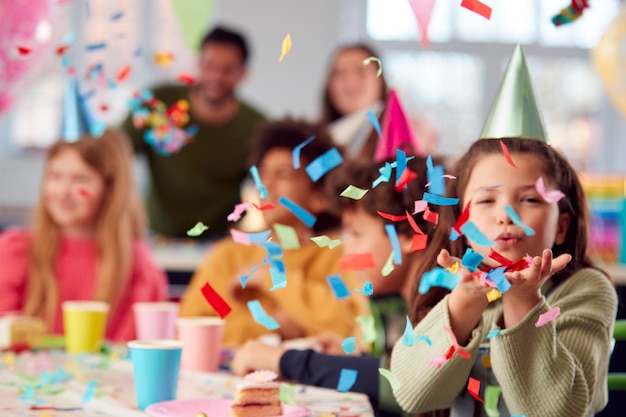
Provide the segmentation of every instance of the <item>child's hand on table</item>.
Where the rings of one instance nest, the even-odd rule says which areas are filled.
[[[242,376],[254,371],[261,370],[270,370],[280,374],[280,360],[283,354],[287,350],[283,347],[277,347],[268,345],[256,340],[250,340],[235,351],[233,359],[231,363],[231,370],[234,374]]]

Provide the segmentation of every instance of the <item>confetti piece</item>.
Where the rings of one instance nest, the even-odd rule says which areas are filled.
[[[400,149],[396,149],[396,190],[400,181],[400,180],[404,173],[407,168],[407,160],[406,153]]]
[[[325,235],[320,235],[322,236],[315,236],[310,238],[314,243],[320,247],[329,247],[329,249],[333,249],[342,243],[341,240],[337,239],[332,239]]]
[[[260,206],[252,202],[246,202],[252,205],[255,209],[262,211],[269,210],[275,208],[274,204],[268,203]]]
[[[280,402],[292,406],[296,406],[295,397],[296,390],[296,386],[293,384],[280,383],[279,388],[279,392],[278,397]]]
[[[232,308],[228,304],[212,287],[207,281],[201,290],[203,295],[206,300],[221,318],[223,319],[231,312]]]
[[[251,241],[248,233],[243,232],[236,229],[232,229],[230,230],[231,236],[234,242],[246,245],[250,245]]]
[[[297,249],[301,248],[297,233],[293,227],[276,223],[273,227],[283,249],[288,250],[293,249]]]
[[[309,228],[314,225],[316,221],[316,217],[294,202],[283,196],[279,197],[279,203],[285,207],[290,211],[301,221]]]
[[[480,15],[488,20],[490,20],[492,8],[478,0],[462,0],[460,5],[465,8],[471,11]]]
[[[258,300],[253,300],[246,303],[255,321],[269,330],[277,330],[280,326],[275,319],[267,315],[267,314]]]
[[[372,188],[374,188],[383,182],[389,182],[391,177],[392,170],[392,166],[389,162],[385,162],[385,164],[383,167],[379,168],[380,175],[372,184]]]
[[[241,287],[245,289],[247,282],[252,275],[259,269],[259,265],[253,267],[253,268],[248,274],[242,275],[239,278],[241,283]]]
[[[422,234],[414,234],[412,238],[411,252],[415,252],[418,251],[423,250],[425,249],[427,245],[428,235]]]
[[[321,178],[327,173],[338,166],[344,161],[340,153],[336,148],[332,148],[308,164],[305,170],[313,182],[317,182]]]
[[[508,291],[511,287],[510,283],[504,274],[506,267],[500,267],[492,269],[488,272],[486,278],[496,284],[496,286],[501,293],[503,294]]]
[[[154,63],[157,65],[166,67],[171,65],[173,61],[174,57],[172,53],[162,52],[156,52],[154,56]]]
[[[13,352],[7,352],[3,354],[3,363],[9,367],[10,367],[14,366],[15,362],[15,356]]]
[[[290,34],[288,33],[283,40],[281,50],[281,54],[279,58],[279,62],[283,62],[282,61],[286,55],[287,54],[288,54],[291,49],[292,46],[292,42]]]
[[[425,294],[433,287],[443,287],[452,290],[458,285],[460,278],[458,275],[440,267],[435,267],[434,269],[422,275],[418,290],[420,294]]]
[[[393,261],[394,257],[393,256],[393,251],[392,251],[386,261],[381,271],[381,275],[384,277],[388,276],[395,269]]]
[[[377,63],[379,68],[378,69],[376,75],[378,77],[380,77],[382,74],[382,63],[380,59],[376,57],[372,56],[370,57],[365,59],[363,62],[364,65],[368,65],[373,61]]]
[[[359,200],[365,196],[365,194],[370,190],[366,189],[362,189],[352,185],[347,185],[349,186],[340,193],[340,196],[350,198],[354,200]]]
[[[302,148],[303,148],[316,138],[314,137],[316,136],[311,136],[306,140],[295,147],[294,148],[292,152],[293,168],[298,170],[301,166],[300,156]]]
[[[480,381],[470,376],[467,389],[470,394],[471,395],[477,400],[482,403],[484,403],[483,399],[481,399],[479,395],[480,387]]]
[[[391,224],[385,225],[385,230],[390,240],[393,250],[393,258],[394,264],[398,265],[402,265],[402,254],[398,237],[395,225]]]
[[[419,227],[412,216],[408,211],[405,211],[407,220],[414,232],[419,235],[424,235],[424,233]]]
[[[402,341],[405,346],[412,346],[420,341],[425,341],[431,348],[433,344],[431,339],[425,335],[421,335],[415,338],[412,324],[411,324],[409,316],[407,314],[406,319],[406,324],[404,332],[402,337]]]
[[[358,371],[351,369],[343,368],[340,373],[339,380],[337,386],[337,391],[342,392],[346,392],[350,390],[356,381],[358,373]]]
[[[423,219],[427,221],[436,225],[438,224],[439,214],[435,212],[431,211],[429,207],[426,207],[426,208],[423,213]]]
[[[438,195],[435,195],[424,191],[423,197],[423,201],[427,203],[438,205],[454,205],[458,204],[459,200],[458,198],[449,198]]]
[[[356,350],[355,342],[357,341],[357,337],[347,337],[349,338],[345,338],[341,345],[344,352],[348,355]]]
[[[453,230],[457,232],[457,237],[462,235],[463,233],[461,229],[464,224],[469,220],[471,204],[471,199],[466,205],[463,211],[459,217],[456,221],[454,227],[453,225]]]
[[[444,169],[442,165],[437,166],[433,166],[431,155],[427,159],[427,177],[429,184],[429,189],[432,194],[444,196],[445,192],[445,184],[443,176],[444,174]]]
[[[470,240],[476,244],[482,246],[492,246],[496,243],[486,237],[471,220],[468,220],[461,228],[462,233]]]
[[[389,383],[392,389],[392,392],[396,392],[400,387],[401,383],[395,374],[394,374],[389,370],[382,368],[378,368],[379,372]]]
[[[99,383],[95,380],[89,380],[87,388],[83,395],[81,403],[85,404],[91,401],[94,397],[96,392],[96,388],[98,384]]]
[[[377,214],[384,218],[395,222],[404,220],[408,219],[406,215],[394,215],[386,213],[379,211],[377,211]]]
[[[428,206],[426,201],[422,200],[418,200],[414,202],[414,209],[413,214],[416,214],[424,211]]]
[[[56,48],[56,54],[57,56],[61,56],[65,54],[65,51],[66,53],[70,46],[71,45],[61,45]]]
[[[192,75],[184,72],[177,75],[176,80],[182,83],[186,84],[190,86],[194,84],[195,82],[195,77]]]
[[[44,412],[43,411],[40,415],[40,417],[54,417],[51,414]]]
[[[88,190],[84,189],[85,188],[81,188],[78,190],[78,194],[81,196],[85,198],[89,198],[91,196]]]
[[[284,254],[282,248],[278,244],[269,241],[261,243],[268,255],[267,259],[268,259],[270,267],[270,275],[272,280],[273,286],[269,291],[273,291],[281,288],[285,288],[287,284],[285,272],[286,272],[285,266],[282,260]]]
[[[260,194],[260,198],[262,199],[266,198],[268,194],[266,188],[263,184],[257,167],[254,164],[249,170],[253,178],[256,187]]]
[[[111,20],[118,20],[123,17],[124,13],[123,12],[120,12],[116,13],[111,16]]]
[[[500,417],[500,413],[498,409],[498,404],[500,395],[502,390],[500,386],[488,385],[485,389],[484,395],[485,399],[484,403],[485,405],[485,410],[488,417]]]
[[[18,46],[16,48],[20,56],[24,56],[29,55],[32,51],[32,49],[30,48]]]
[[[242,216],[244,212],[252,206],[250,203],[244,202],[245,203],[240,203],[236,204],[232,212],[227,216],[227,220],[233,222],[237,222]]]
[[[513,264],[513,262],[507,258],[500,254],[492,248],[490,248],[489,251],[489,257],[504,266],[509,266]]]
[[[339,275],[331,275],[327,277],[327,281],[337,300],[344,299],[350,297],[350,293],[345,283]]]
[[[471,271],[475,271],[484,258],[480,253],[474,251],[468,247],[462,259],[461,264],[465,267]]]
[[[376,131],[379,137],[382,133],[380,123],[376,115],[370,110],[369,111],[368,109],[367,114],[368,119]]]
[[[535,187],[538,192],[544,200],[549,203],[557,202],[562,199],[566,195],[559,190],[546,191],[544,181],[542,177],[538,177]]]
[[[84,48],[88,51],[93,51],[97,50],[104,49],[106,48],[107,44],[106,42],[100,42],[102,43],[97,43],[88,45]]]
[[[559,317],[560,313],[560,307],[554,307],[554,308],[545,313],[541,314],[535,324],[535,327],[541,327],[554,320]]]
[[[373,286],[371,282],[367,281],[364,283],[364,287],[363,290],[359,289],[355,289],[355,291],[362,294],[366,296],[371,296],[373,293]]]
[[[514,162],[505,143],[501,140],[500,139],[500,143],[502,150],[509,165],[516,169],[518,168]]]
[[[116,78],[117,80],[117,82],[121,82],[127,79],[130,74],[131,70],[131,67],[129,66],[125,66],[119,71]]]
[[[364,341],[367,343],[371,343],[375,342],[377,338],[377,334],[375,326],[375,321],[372,315],[360,315],[362,316],[357,316],[356,321],[360,324],[362,333],[364,337]]]
[[[407,168],[404,171],[400,178],[398,180],[395,186],[395,191],[400,192],[406,188],[409,183],[418,178],[418,174],[415,172]]]
[[[500,333],[501,330],[499,329],[492,329],[486,336],[485,338],[488,339],[490,339],[496,336]]]
[[[507,205],[504,209],[509,217],[513,222],[513,223],[522,228],[527,236],[531,236],[535,235],[535,231],[531,228],[522,222],[522,221],[519,216],[515,211],[513,207],[509,205]]]
[[[339,269],[344,270],[362,270],[372,268],[375,266],[375,263],[373,255],[370,251],[366,253],[356,254],[348,254],[343,256],[340,261]]]
[[[205,225],[204,224],[203,222],[199,221],[192,228],[187,231],[187,235],[192,237],[196,237],[199,236],[205,231],[209,229],[209,227]]]
[[[496,301],[502,297],[502,293],[496,288],[493,288],[487,292],[486,296],[488,300],[490,303]]]

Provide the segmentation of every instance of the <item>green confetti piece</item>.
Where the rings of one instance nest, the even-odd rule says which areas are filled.
[[[196,225],[189,230],[187,231],[187,235],[191,237],[195,237],[199,236],[205,231],[209,229],[209,227],[203,224],[204,223],[200,221],[196,223]]]
[[[323,235],[319,236],[311,237],[310,239],[316,244],[320,247],[329,247],[329,249],[333,249],[338,246],[342,243],[341,240],[337,239],[332,239],[325,235]]]
[[[382,376],[386,378],[389,383],[390,383],[392,390],[394,393],[400,388],[401,384],[397,377],[390,371],[386,369],[382,368],[378,368],[379,372]]]
[[[372,56],[370,57],[365,59],[363,62],[364,65],[368,65],[373,61],[377,62],[379,68],[376,74],[377,77],[380,77],[382,74],[382,63],[380,59],[376,57]]]
[[[362,332],[364,336],[365,343],[372,343],[376,341],[377,335],[375,327],[375,323],[374,319],[372,315],[363,315],[356,318],[357,322],[360,324]]]
[[[288,405],[295,406],[296,404],[294,397],[296,392],[296,386],[292,384],[281,383],[279,386],[279,393],[278,397],[281,402]]]
[[[498,409],[498,404],[500,395],[502,390],[500,386],[488,385],[485,390],[484,397],[484,405],[486,413],[488,417],[500,417],[500,413]]]
[[[281,246],[284,250],[291,249],[300,249],[300,243],[296,232],[294,228],[290,226],[280,224],[276,223],[278,224],[274,224],[274,230],[280,242]]]
[[[348,185],[348,187],[341,192],[340,196],[350,198],[355,200],[359,200],[364,197],[364,195],[370,190],[366,189],[362,189],[352,185]]]
[[[388,276],[395,268],[393,261],[394,259],[394,252],[392,251],[389,256],[382,269],[381,272],[384,277]]]

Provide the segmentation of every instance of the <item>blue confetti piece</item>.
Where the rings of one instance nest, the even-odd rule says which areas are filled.
[[[245,287],[249,278],[258,270],[259,266],[258,265],[254,267],[248,274],[240,276],[241,287],[245,289]]]
[[[431,169],[427,171],[427,175],[429,184],[429,189],[432,194],[439,195],[444,195],[445,193],[444,170],[443,166],[436,166]]]
[[[106,42],[100,42],[102,43],[97,43],[88,45],[84,48],[88,51],[94,51],[106,48],[107,44]]]
[[[475,243],[481,246],[494,246],[496,243],[486,237],[471,220],[468,220],[461,228],[462,233],[470,240]]]
[[[263,326],[269,330],[277,330],[280,326],[273,317],[268,316],[262,306],[258,300],[253,300],[246,303],[255,321]]]
[[[317,182],[321,178],[327,173],[338,166],[344,161],[340,153],[336,148],[333,148],[318,157],[306,166],[305,170],[313,182]]]
[[[458,204],[459,200],[458,198],[450,198],[439,195],[432,194],[425,191],[422,199],[427,202],[432,204],[439,205],[454,205]]]
[[[457,274],[440,267],[435,267],[434,269],[425,273],[421,278],[418,290],[420,294],[425,294],[433,287],[443,287],[452,290],[458,285],[460,278]]]
[[[380,124],[378,119],[376,115],[370,110],[367,111],[367,116],[370,122],[376,131],[379,137],[382,133]]]
[[[340,373],[339,380],[337,386],[337,391],[342,392],[346,392],[350,390],[356,381],[358,373],[358,371],[351,369],[343,368]]]
[[[371,296],[373,293],[373,286],[371,282],[367,281],[364,283],[364,287],[363,290],[359,289],[355,289],[355,291],[362,294],[367,296]]]
[[[24,394],[18,396],[19,399],[23,401],[25,401],[33,399],[35,394],[33,388],[30,386],[27,385],[23,387],[24,391]]]
[[[271,233],[271,229],[266,231],[261,232],[249,233],[247,234],[249,239],[251,243],[260,244],[265,242],[269,237]]]
[[[279,197],[279,203],[281,204],[293,213],[300,220],[309,228],[313,226],[316,221],[316,217],[294,202],[283,196]]]
[[[396,167],[397,165],[396,172],[396,185],[399,183],[401,178],[407,167],[407,157],[405,152],[401,150],[397,149],[396,152]]]
[[[413,333],[413,328],[410,319],[407,314],[406,319],[407,320],[406,324],[402,339],[404,346],[412,346],[420,341],[425,341],[431,348],[433,344],[431,339],[427,335],[422,335],[415,337]]]
[[[142,47],[138,47],[135,51],[134,56],[136,57],[140,57],[142,54]]]
[[[72,29],[65,34],[60,43],[62,45],[67,45],[72,44],[75,40],[76,38],[75,33]]]
[[[84,404],[88,403],[90,401],[94,398],[96,392],[96,388],[98,384],[99,383],[95,380],[90,380],[84,394],[83,395],[81,403]]]
[[[522,221],[519,216],[515,211],[513,207],[509,205],[507,205],[506,207],[505,205],[505,210],[510,219],[514,222],[513,223],[522,228],[527,236],[531,236],[535,235],[535,231],[531,228],[522,222]]]
[[[268,255],[267,259],[270,266],[270,275],[272,280],[273,286],[269,291],[285,288],[287,284],[284,264],[282,260],[284,253],[281,247],[277,243],[271,242],[264,242],[260,244],[265,248]]]
[[[122,12],[118,12],[111,16],[111,20],[118,20],[123,17],[124,13]]]
[[[293,165],[294,169],[298,169],[301,167],[300,156],[301,150],[313,140],[315,139],[315,136],[311,136],[306,140],[295,147],[294,148],[292,153]]]
[[[493,269],[487,273],[487,279],[491,280],[497,287],[499,291],[503,294],[511,288],[511,285],[507,278],[505,277],[504,272],[506,268],[505,266]]]
[[[496,336],[500,333],[500,329],[493,329],[486,335],[486,339],[490,339]]]
[[[402,265],[402,254],[400,249],[400,245],[396,229],[395,230],[395,225],[391,224],[386,224],[385,227],[386,232],[391,242],[393,250],[393,260],[394,264],[398,265]]]
[[[327,277],[327,281],[335,296],[339,300],[344,299],[350,297],[350,293],[345,283],[339,275],[331,275]]]
[[[432,163],[432,158],[429,154],[426,161],[427,171],[432,171],[434,168],[433,161]]]
[[[65,54],[61,59],[61,64],[63,69],[68,69],[70,65],[70,63],[69,59]]]
[[[259,172],[257,167],[253,165],[250,169],[250,172],[253,178],[256,187],[260,194],[260,198],[262,199],[267,197],[268,193],[266,188],[263,184],[260,177]]]
[[[460,236],[458,232],[453,228],[451,231],[449,239],[452,241],[456,241]]]
[[[347,354],[349,354],[355,351],[356,349],[355,343],[357,339],[356,337],[348,337],[347,339],[346,337],[342,343],[342,347],[343,351]]]
[[[472,250],[472,249],[468,247],[462,259],[462,265],[471,271],[475,271],[484,258],[484,256],[479,253]]]
[[[379,168],[380,175],[372,184],[372,188],[374,188],[383,182],[389,182],[391,177],[392,170],[392,166],[389,162],[385,162],[385,164],[383,167]]]

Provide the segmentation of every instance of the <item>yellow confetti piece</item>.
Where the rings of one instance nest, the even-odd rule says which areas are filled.
[[[173,58],[173,54],[164,52],[156,52],[154,58],[155,65],[156,64],[162,66],[168,66],[172,64]]]
[[[40,415],[40,417],[53,417],[52,415],[46,412],[42,412]]]
[[[279,62],[283,62],[282,61],[285,56],[290,50],[292,46],[292,43],[290,34],[288,33],[283,40],[281,52],[281,54],[279,58]]]
[[[501,298],[503,296],[497,288],[493,288],[486,294],[489,302],[493,302]]]
[[[374,317],[371,315],[363,315],[361,316],[357,316],[356,321],[360,324],[362,332],[364,337],[364,341],[367,343],[372,343],[376,341],[377,337],[377,333],[376,331]]]
[[[386,262],[381,271],[383,277],[384,276],[385,277],[389,275],[395,268],[393,261],[394,255],[393,251],[392,251],[389,256]]]
[[[284,250],[293,249],[297,249],[301,248],[297,233],[293,227],[286,225],[275,223],[273,228],[279,240],[281,245]]]
[[[15,355],[12,353],[14,352],[8,352],[3,355],[3,363],[10,367],[12,367],[15,363]]]
[[[320,235],[322,236],[317,236],[309,238],[314,242],[314,243],[320,247],[329,247],[329,249],[332,249],[336,247],[342,243],[341,240],[337,239],[332,239],[325,235]]]
[[[191,229],[187,231],[187,235],[192,237],[196,237],[199,236],[205,231],[209,229],[210,228],[202,223],[204,222],[199,221]]]
[[[447,268],[447,270],[453,273],[459,272],[458,271],[459,267],[459,263],[458,262],[454,262],[456,263],[451,266],[452,267]]]
[[[350,198],[355,200],[359,200],[370,190],[366,189],[362,189],[358,187],[352,185],[348,185],[348,187],[341,192],[340,196]]]
[[[377,62],[379,67],[379,68],[377,71],[376,76],[379,77],[382,75],[382,63],[380,59],[376,57],[372,56],[370,57],[365,59],[363,62],[364,65],[368,65],[373,61]]]
[[[490,356],[487,355],[482,357],[482,366],[485,368],[491,368],[491,363]]]
[[[381,375],[387,379],[391,386],[392,390],[394,393],[400,388],[401,384],[398,378],[392,372],[388,370],[383,368],[378,368],[380,375]]]

